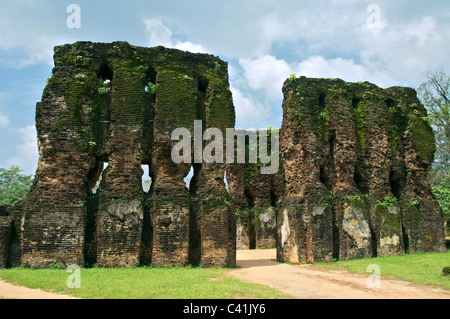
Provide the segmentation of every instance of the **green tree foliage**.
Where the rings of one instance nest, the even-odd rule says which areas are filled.
[[[425,73],[426,80],[418,89],[418,94],[421,101],[427,109],[428,113],[428,118],[435,134],[436,142],[436,153],[431,182],[433,186],[446,186],[442,184],[444,183],[448,185],[450,173],[450,114],[449,110],[450,102],[450,78],[444,70],[440,69],[433,71],[429,71]]]
[[[436,150],[435,161],[431,173],[431,181],[433,193],[438,201],[445,216],[450,219],[450,113],[449,109],[450,103],[450,76],[443,70],[439,68],[433,71],[429,71],[425,73],[426,80],[418,89],[418,95],[423,105],[427,108],[429,121],[434,130],[436,141]]]
[[[440,186],[436,186],[432,188],[433,193],[438,201],[442,210],[444,214],[447,218],[450,218],[450,182],[446,184],[448,185]]]
[[[152,179],[150,178],[143,180],[142,184],[143,188],[143,189],[145,192],[149,192],[152,182]]]
[[[22,170],[17,166],[13,166],[9,169],[0,168],[0,205],[14,205],[25,198],[33,182],[33,176],[21,174]]]

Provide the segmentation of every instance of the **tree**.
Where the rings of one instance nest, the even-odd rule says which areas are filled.
[[[434,71],[427,71],[425,74],[426,81],[418,88],[418,94],[421,101],[427,109],[428,113],[428,118],[435,134],[436,142],[436,150],[435,161],[433,166],[431,182],[433,186],[448,186],[450,174],[450,114],[449,110],[450,102],[450,77],[440,67]]]
[[[149,192],[152,182],[152,179],[150,178],[146,178],[148,179],[143,180],[142,184],[144,192]]]
[[[434,194],[440,205],[444,215],[448,218],[450,218],[450,187],[440,186],[436,186],[432,188]]]
[[[425,74],[426,81],[418,88],[418,95],[423,105],[427,108],[429,121],[434,131],[436,140],[436,151],[435,160],[431,172],[431,179],[432,191],[438,202],[446,219],[450,218],[450,114],[449,110],[450,102],[450,77],[440,67],[434,71],[427,71]]]
[[[21,174],[22,170],[17,166],[13,166],[9,169],[0,168],[0,205],[9,205],[13,206],[17,203],[25,198],[33,182],[33,175],[27,175]]]

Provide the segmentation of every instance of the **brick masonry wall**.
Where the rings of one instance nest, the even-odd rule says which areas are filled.
[[[377,256],[389,256],[403,254],[407,252],[445,252],[442,214],[434,198],[427,178],[435,151],[435,143],[432,129],[425,120],[426,112],[413,89],[397,87],[382,89],[370,83],[348,83],[338,79],[310,79],[302,77],[295,79],[289,79],[284,83],[283,122],[281,133],[281,148],[286,189],[278,220],[278,257],[280,261],[302,262],[327,261],[333,258],[350,259]]]
[[[23,205],[22,264],[39,268],[50,267],[53,263],[65,267],[71,263],[118,267],[126,267],[152,264],[157,266],[172,265],[186,265],[189,261],[191,243],[190,239],[192,216],[200,216],[201,207],[192,208],[190,198],[193,193],[205,202],[207,196],[222,197],[225,192],[224,182],[214,181],[212,189],[209,182],[224,171],[221,165],[209,165],[207,169],[202,169],[202,164],[197,164],[196,191],[189,193],[183,180],[192,167],[192,163],[175,164],[171,158],[171,151],[176,142],[171,140],[171,132],[176,128],[187,128],[193,135],[194,120],[203,120],[202,134],[207,127],[234,128],[235,112],[229,88],[227,64],[213,55],[195,54],[161,47],[147,48],[132,46],[125,42],[103,43],[79,42],[55,48],[55,67],[41,99],[36,108],[36,124],[38,135],[40,156],[34,185]],[[223,241],[216,244],[224,248],[208,252],[208,267],[226,262],[233,265],[233,252],[229,250],[234,233],[228,237],[229,212],[224,210],[216,214],[225,216],[207,223],[211,229],[223,229]],[[149,193],[144,193],[141,183],[143,171],[141,165],[148,165],[152,184]],[[101,175],[101,184],[94,195],[94,187]],[[201,241],[202,236],[194,237]]]
[[[0,216],[0,268],[5,268],[7,265],[7,258],[9,246],[10,230],[11,232],[10,226],[11,222],[9,217],[4,216]]]
[[[22,247],[22,265],[27,267],[40,268],[49,268],[55,265],[58,265],[64,268],[72,264],[79,265],[83,265],[84,247],[84,224],[85,210],[81,207],[66,207],[40,208],[36,208],[32,211],[28,211],[24,218]],[[41,217],[44,213],[46,218]]]

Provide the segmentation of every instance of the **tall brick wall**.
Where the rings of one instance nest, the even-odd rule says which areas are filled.
[[[333,258],[348,259],[376,256],[387,256],[419,252],[445,252],[442,212],[431,192],[428,177],[435,150],[435,143],[432,129],[426,121],[426,110],[420,103],[413,89],[398,87],[383,89],[369,83],[348,83],[338,79],[310,79],[303,77],[295,79],[289,79],[284,83],[283,122],[281,133],[281,145],[286,191],[278,215],[278,260],[296,262],[332,260]]]
[[[268,239],[277,244],[277,257],[279,261],[295,263],[352,259],[420,252],[445,252],[445,246],[442,213],[431,192],[428,177],[435,150],[434,134],[426,120],[426,110],[420,103],[413,89],[400,87],[382,89],[370,83],[348,83],[338,79],[311,79],[303,77],[289,79],[284,83],[283,122],[281,130],[281,167],[277,174],[269,176],[261,175],[258,169],[260,165],[247,163],[231,165],[227,172],[230,193],[237,208],[237,247],[243,249],[262,247]],[[261,213],[269,208],[273,210],[276,220],[276,233],[265,232],[259,219]],[[260,233],[265,233],[266,238],[261,238]]]
[[[64,266],[87,263],[101,266],[124,267],[152,264],[156,266],[173,265],[187,265],[190,257],[190,235],[199,240],[200,252],[194,261],[208,265],[232,265],[236,263],[233,253],[234,231],[230,222],[230,210],[224,205],[215,207],[215,219],[207,218],[210,198],[227,200],[224,182],[216,181],[216,176],[225,173],[222,165],[198,165],[195,198],[200,197],[200,204],[192,207],[190,194],[183,180],[192,167],[192,163],[176,164],[171,160],[171,151],[176,142],[171,140],[171,133],[176,128],[188,128],[193,135],[194,120],[202,120],[204,125],[201,134],[207,127],[234,128],[235,115],[229,87],[227,65],[218,58],[210,55],[189,53],[161,47],[151,48],[134,47],[124,42],[106,44],[85,42],[55,47],[55,67],[36,110],[36,122],[40,155],[35,182],[23,205],[22,264],[29,266],[43,268],[55,263]],[[142,190],[142,165],[148,165],[152,184],[149,194]],[[198,236],[191,228],[190,221],[197,220]],[[101,174],[101,182],[97,191],[92,190]],[[215,238],[208,237],[211,231],[218,232]]]

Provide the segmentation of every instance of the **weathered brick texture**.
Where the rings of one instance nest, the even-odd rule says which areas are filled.
[[[302,77],[295,79],[289,79],[284,83],[283,122],[281,133],[281,149],[286,189],[278,216],[278,259],[282,261],[301,262],[327,261],[333,258],[346,259],[404,254],[406,252],[445,252],[445,247],[442,213],[432,194],[427,177],[430,170],[435,150],[435,143],[432,130],[426,120],[426,110],[420,103],[413,89],[398,87],[383,89],[369,83],[348,83],[338,79],[311,79]]]
[[[171,140],[171,133],[176,128],[188,128],[193,135],[194,120],[202,120],[205,127],[234,128],[235,114],[229,89],[227,64],[212,55],[190,53],[161,47],[147,48],[132,46],[125,42],[103,43],[80,42],[55,48],[55,67],[36,110],[36,122],[40,155],[35,182],[23,205],[22,264],[33,267],[48,267],[55,263],[65,268],[68,264],[126,267],[152,264],[156,266],[173,265],[185,265],[189,262],[191,234],[190,222],[203,214],[201,206],[191,206],[191,196],[183,180],[192,167],[192,163],[176,164],[171,160],[171,151],[176,142]],[[235,232],[230,226],[228,209],[219,209],[215,220],[199,220],[202,236],[193,236],[203,248],[196,260],[207,258],[207,266],[235,264],[233,252],[229,248],[234,240]],[[201,178],[195,177],[202,202],[207,203],[209,198],[227,199],[224,182],[212,181],[215,187],[203,186],[225,170],[221,165],[210,165]],[[149,194],[144,192],[142,186],[143,165],[148,165],[152,184]],[[221,239],[212,245],[207,233],[221,229]],[[208,197],[203,196],[202,188],[208,188]],[[95,192],[94,187],[101,176],[101,183]],[[201,163],[196,172],[203,171]]]

